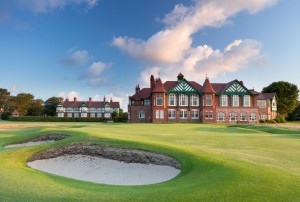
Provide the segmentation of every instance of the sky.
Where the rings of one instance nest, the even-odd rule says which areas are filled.
[[[229,82],[235,79],[242,80],[247,88],[259,91],[264,87],[275,81],[287,81],[300,86],[300,57],[299,53],[300,37],[300,1],[294,0],[136,0],[0,0],[0,88],[6,88],[14,95],[24,92],[33,94],[35,98],[45,100],[53,96],[59,96],[72,99],[76,96],[80,100],[86,100],[90,97],[101,102],[104,96],[120,102],[123,109],[127,111],[128,96],[134,94],[136,84],[148,88],[150,75],[161,78],[163,82],[167,80],[177,80],[176,76],[181,72],[187,80],[203,83],[206,76],[214,83]]]

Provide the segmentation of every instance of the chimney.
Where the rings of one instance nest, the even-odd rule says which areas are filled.
[[[58,102],[61,102],[62,101],[61,98],[58,98]]]
[[[111,105],[113,101],[111,97],[110,102]]]
[[[106,97],[104,95],[103,102],[106,102]]]
[[[92,99],[93,98],[89,97],[89,103],[92,103]]]
[[[244,85],[243,81],[241,79],[240,84],[243,85]]]
[[[153,90],[155,86],[155,82],[154,77],[152,74],[150,78],[150,82],[151,92]]]
[[[76,103],[77,102],[77,98],[75,96],[74,98],[74,102]]]
[[[66,102],[69,102],[69,100],[70,99],[66,98]]]
[[[136,87],[135,92],[136,93],[138,93],[140,90],[139,83]]]

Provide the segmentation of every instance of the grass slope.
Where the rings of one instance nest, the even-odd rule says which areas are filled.
[[[28,128],[11,127],[0,129],[0,201],[73,201],[77,200],[88,201],[232,201],[299,201],[300,195],[300,131],[278,128],[272,128],[265,126],[232,126],[213,124],[109,124],[87,123],[47,123]],[[61,146],[73,142],[94,142],[101,144],[144,149],[164,153],[175,157],[181,161],[183,169],[181,173],[177,178],[160,184],[141,186],[115,186],[89,183],[57,176],[33,170],[26,166],[26,159],[33,154],[48,148]],[[43,134],[54,133],[59,133],[69,134],[73,137],[61,141],[44,145],[24,148],[3,148],[7,144],[26,140]],[[12,123],[0,123],[1,126]]]

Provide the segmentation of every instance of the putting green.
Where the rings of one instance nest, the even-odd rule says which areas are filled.
[[[109,124],[87,123],[61,123],[30,124],[28,129],[25,122],[18,125],[9,122],[0,124],[3,128],[0,132],[0,198],[4,201],[73,201],[77,200],[92,201],[299,201],[300,195],[300,130],[273,128],[265,126],[243,126],[235,125],[231,126],[214,124]],[[59,147],[74,142],[93,142],[98,144],[150,150],[173,156],[181,162],[182,172],[175,178],[169,181],[157,184],[140,186],[116,186],[90,183],[62,177],[31,169],[26,164],[26,160],[32,155],[40,151],[53,147]],[[23,141],[50,133],[57,133],[71,135],[71,138],[43,145],[19,148],[4,148],[5,145]],[[4,124],[11,124],[15,126],[4,128]]]

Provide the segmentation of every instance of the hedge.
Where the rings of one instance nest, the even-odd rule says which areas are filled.
[[[22,116],[18,117],[10,117],[9,120],[12,121],[16,121],[41,122],[105,122],[108,120],[105,118],[73,118],[57,117],[39,116]]]
[[[116,117],[111,120],[106,118],[91,118],[93,117],[87,118],[75,118],[57,117],[39,116],[23,116],[19,117],[9,117],[9,120],[12,121],[16,121],[41,122],[105,122],[109,121],[118,122],[126,122],[127,120],[127,118],[121,117]]]

